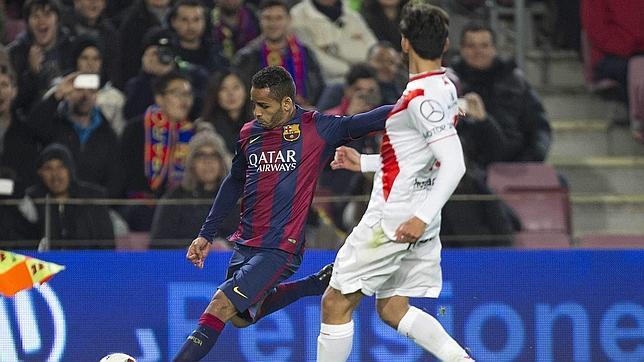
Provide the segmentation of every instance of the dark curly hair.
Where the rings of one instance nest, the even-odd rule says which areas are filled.
[[[284,68],[280,66],[268,66],[257,72],[252,78],[252,87],[258,89],[265,88],[269,88],[269,94],[271,98],[278,101],[282,101],[285,97],[289,97],[294,100],[295,96],[295,84],[289,72]]]
[[[449,17],[445,11],[438,7],[418,1],[411,1],[404,6],[400,23],[401,34],[408,39],[412,47],[417,54],[423,58],[428,59],[437,59],[441,57],[448,37]]]

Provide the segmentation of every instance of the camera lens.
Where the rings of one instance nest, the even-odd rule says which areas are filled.
[[[157,55],[158,59],[161,64],[167,65],[173,62],[174,60],[174,54],[171,47],[166,46],[159,46],[157,50]]]

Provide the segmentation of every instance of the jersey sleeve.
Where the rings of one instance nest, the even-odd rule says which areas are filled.
[[[222,222],[235,207],[244,189],[246,165],[246,160],[241,145],[241,141],[237,142],[235,155],[233,159],[230,172],[224,179],[220,187],[207,217],[203,224],[199,234],[210,242],[215,238]]]
[[[336,116],[317,113],[314,116],[318,131],[324,140],[330,145],[339,146],[353,140],[364,136],[372,132],[384,130],[385,126],[385,122],[392,106],[388,105],[379,107],[367,112],[358,114],[351,116]]]
[[[430,144],[440,140],[457,134],[452,113],[448,109],[448,105],[443,103],[426,95],[412,99],[409,104],[408,109],[410,116],[411,127],[417,129],[429,145]]]
[[[364,173],[377,172],[381,167],[381,163],[380,154],[360,154],[360,162],[361,172]]]

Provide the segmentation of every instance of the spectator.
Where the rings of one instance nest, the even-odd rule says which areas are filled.
[[[217,133],[221,135],[225,141],[227,149],[230,153],[234,153],[236,144],[239,138],[239,132],[244,123],[251,121],[254,117],[251,111],[250,103],[246,86],[240,75],[231,69],[215,74],[210,78],[204,107],[200,121],[209,123],[213,125]]]
[[[87,74],[104,74],[103,59],[104,49],[98,39],[85,35],[81,35],[74,40],[72,54],[71,58],[76,60],[74,71]],[[96,99],[96,104],[100,109],[105,118],[117,135],[121,134],[125,125],[125,120],[123,114],[123,109],[125,101],[125,97],[121,91],[114,87],[110,81],[105,82],[101,76],[101,86],[97,92]]]
[[[404,90],[408,76],[407,71],[401,67],[401,55],[393,48],[391,44],[385,41],[382,41],[375,44],[369,49],[367,61],[370,66],[375,70],[375,74],[382,98],[381,104],[395,104]],[[327,86],[324,90],[316,107],[321,111],[326,111],[331,108],[338,106],[341,102],[344,94],[345,83],[336,83]]]
[[[392,44],[386,41],[380,41],[371,47],[368,52],[367,61],[376,71],[376,76],[381,91],[383,104],[392,104],[396,102],[403,92],[408,79],[408,71],[402,67],[402,57]]]
[[[187,62],[207,69],[209,73],[215,72],[222,69],[228,65],[228,61],[222,54],[221,45],[208,36],[204,36],[207,26],[206,9],[199,0],[179,0],[171,9],[169,15],[169,22],[172,29],[177,34],[178,42],[176,52],[181,61]]]
[[[300,42],[295,35],[289,32],[291,19],[287,5],[283,0],[264,0],[260,6],[260,21],[261,35],[238,52],[235,58],[234,64],[248,84],[253,75],[262,68],[271,65],[280,65],[287,69],[295,81],[296,89],[296,102],[302,106],[311,106],[315,105],[325,84],[318,62],[311,50]]]
[[[542,104],[536,93],[513,62],[503,60],[497,57],[494,32],[486,25],[473,22],[464,27],[461,39],[460,59],[454,64],[454,69],[460,80],[467,104],[467,118],[459,124],[459,134],[476,152],[466,152],[466,156],[483,168],[491,162],[497,161],[512,162],[526,161],[541,162],[546,158],[551,139],[551,129]]]
[[[171,239],[184,242],[192,238],[200,231],[203,218],[207,215],[210,208],[210,203],[200,204],[190,204],[190,199],[212,199],[216,194],[223,179],[230,168],[231,158],[222,139],[211,129],[206,128],[195,135],[189,143],[189,152],[186,159],[184,175],[179,186],[163,195],[163,199],[184,199],[188,201],[180,204],[160,205],[156,208],[152,225],[151,234],[151,240]],[[222,235],[228,235],[235,231],[238,224],[239,212],[231,212],[222,227]]]
[[[39,236],[33,226],[24,217],[16,205],[6,205],[0,204],[0,237],[0,248],[5,249],[17,248],[20,249],[26,249],[35,248],[37,244],[37,240]],[[18,191],[15,186],[16,175],[11,169],[5,168],[0,166],[0,201],[22,198],[21,192]],[[3,244],[10,241],[19,241],[19,243],[11,246]]]
[[[65,27],[69,29],[72,38],[81,35],[88,35],[97,39],[100,43],[105,45],[102,58],[104,65],[104,71],[101,75],[103,80],[115,82],[120,77],[118,73],[119,69],[117,62],[120,56],[120,52],[121,48],[118,42],[118,35],[117,31],[111,22],[104,14],[106,6],[106,0],[74,0],[72,9],[63,14],[61,22]]]
[[[361,7],[361,14],[378,40],[383,41],[387,41],[393,45],[396,51],[401,52],[401,37],[399,27],[401,11],[407,0],[363,0]]]
[[[333,108],[326,110],[324,114],[339,115],[352,115],[370,110],[382,104],[382,99],[378,82],[376,78],[376,72],[374,68],[367,64],[363,63],[358,63],[351,67],[345,77],[344,94],[339,105]]]
[[[216,41],[223,46],[223,54],[231,63],[237,51],[245,46],[259,35],[259,23],[253,11],[245,5],[243,0],[218,0],[211,13],[213,28],[213,36]]]
[[[126,119],[130,119],[144,113],[148,107],[154,103],[153,84],[156,79],[175,71],[183,72],[190,78],[194,92],[196,109],[200,109],[202,95],[207,77],[207,71],[199,66],[190,66],[180,70],[175,61],[175,49],[177,45],[175,34],[166,29],[156,27],[151,29],[144,37],[144,51],[142,59],[142,67],[138,75],[127,82],[125,93],[126,101],[123,112]]]
[[[183,73],[171,72],[155,80],[154,86],[155,104],[151,105],[144,114],[130,121],[124,131],[121,141],[122,164],[126,175],[125,191],[128,198],[143,199],[160,197],[167,190],[179,184],[184,173],[188,151],[188,144],[194,133],[193,124],[189,118],[189,113],[193,103],[192,87],[189,79]],[[131,229],[135,231],[145,231],[149,230],[154,209],[146,206],[137,206],[124,209],[124,215]]]
[[[320,63],[325,80],[329,83],[339,82],[349,69],[351,65],[365,60],[369,48],[376,43],[376,39],[361,15],[345,6],[341,0],[304,0],[291,9],[291,15],[293,19],[293,29],[295,33],[302,42],[314,51],[316,57]]]
[[[36,166],[36,161],[38,157],[39,147],[38,142],[20,115],[13,110],[12,106],[17,93],[16,77],[9,64],[5,62],[4,64],[0,64],[0,166],[11,169],[16,175],[11,180],[15,181],[15,195],[21,196],[25,188],[34,184],[37,182]]]
[[[351,101],[353,99],[354,107],[363,107],[367,106],[364,100],[368,99],[371,102],[381,102],[381,96],[376,77],[376,70],[371,66],[365,63],[359,63],[352,66],[344,77],[344,82],[328,85],[324,90],[317,107],[326,114],[348,114]],[[355,93],[359,93],[360,97],[354,97]]]
[[[59,17],[60,13],[56,0],[27,0],[24,5],[24,15],[28,23],[27,31],[20,34],[16,40],[9,45],[9,54],[11,63],[18,77],[18,93],[14,106],[26,113],[30,110],[32,105],[50,88],[53,80],[62,75],[62,71],[66,69],[70,48],[69,34],[66,28],[59,26]]]
[[[170,4],[170,0],[136,0],[124,15],[124,18],[118,31],[119,35],[119,41],[122,51],[120,61],[121,78],[115,85],[122,89],[129,79],[135,76],[141,67],[141,61],[145,48],[144,35],[152,28],[165,26],[165,20],[169,10]]]
[[[63,78],[61,82],[48,93],[43,100],[37,103],[29,114],[27,121],[33,133],[43,144],[60,143],[69,149],[78,167],[78,176],[80,180],[100,185],[105,188],[110,197],[119,197],[122,185],[122,172],[118,163],[117,137],[102,113],[96,105],[96,98],[98,83],[92,84],[81,84],[75,81],[79,73],[71,73]]]
[[[618,2],[603,0],[583,0],[581,6],[581,17],[582,25],[588,37],[591,48],[591,61],[596,79],[608,78],[616,81],[620,84],[624,95],[629,87],[638,88],[644,93],[644,84],[628,84],[628,80],[632,79],[629,74],[629,61],[634,58],[644,56],[644,6],[640,0],[626,0]],[[630,99],[631,126],[634,138],[640,142],[644,142],[644,115],[637,116],[634,107],[635,99]],[[644,109],[644,99],[637,103]],[[644,98],[644,94],[639,97]],[[639,112],[644,112],[641,108]]]
[[[77,180],[74,163],[70,152],[65,146],[58,144],[51,144],[42,151],[37,165],[40,182],[26,191],[27,196],[31,199],[45,198],[48,194],[52,200],[49,206],[50,219],[50,242],[53,248],[60,248],[77,247],[84,248],[97,246],[114,248],[114,236],[112,224],[107,207],[99,205],[84,205],[68,204],[64,202],[71,199],[81,199],[104,198],[105,194],[101,188],[95,185]],[[36,204],[36,210],[34,222],[40,236],[44,236],[46,228],[45,223],[45,204]]]

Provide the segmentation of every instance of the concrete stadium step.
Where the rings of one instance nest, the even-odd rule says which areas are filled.
[[[622,195],[608,194],[579,194],[571,193],[572,212],[573,236],[593,234],[644,234],[644,194],[626,194]]]
[[[561,174],[565,176],[569,183],[571,192],[592,192],[625,194],[644,193],[644,157],[640,156],[626,157],[553,157],[548,158],[547,163],[554,166]]]
[[[614,119],[617,112],[618,105],[614,102],[607,101],[596,95],[589,93],[584,89],[564,89],[542,88],[537,90],[542,100],[548,115],[549,119],[604,119],[609,120]]]
[[[534,86],[552,86],[556,87],[561,86],[567,87],[576,86],[584,86],[585,80],[584,81],[583,66],[576,51],[554,50],[547,52],[536,50],[531,50],[526,53],[525,68],[525,72],[526,76]]]
[[[550,157],[562,157],[617,156],[644,155],[644,145],[640,144],[633,140],[630,131],[627,126],[619,126],[608,121],[597,119],[562,119],[552,121],[551,124],[553,131],[553,142],[549,153]]]

